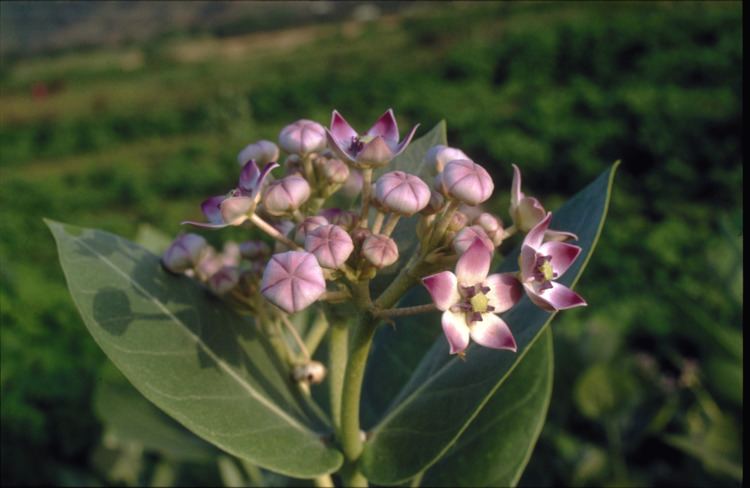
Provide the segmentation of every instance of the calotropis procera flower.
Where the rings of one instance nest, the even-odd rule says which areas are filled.
[[[394,263],[398,260],[398,248],[396,242],[388,236],[377,234],[368,234],[363,241],[361,251],[363,256],[373,265],[377,268],[381,268],[386,267]]]
[[[449,196],[469,205],[474,206],[487,200],[491,196],[494,189],[494,184],[490,175],[483,167],[469,160],[455,160],[448,163],[443,170],[441,182]]]
[[[306,179],[298,175],[294,174],[273,182],[268,185],[263,198],[263,208],[271,215],[278,216],[288,214],[296,210],[307,201],[311,192],[310,186]]]
[[[330,130],[326,129],[329,146],[343,159],[352,163],[355,167],[366,168],[377,167],[385,165],[404,150],[411,140],[418,126],[414,126],[404,139],[399,143],[399,133],[397,124],[393,111],[389,108],[366,133],[361,135],[356,132],[336,110],[333,111]]]
[[[244,165],[240,175],[238,186],[227,194],[210,197],[201,203],[201,209],[209,223],[202,222],[186,221],[181,223],[208,228],[220,228],[228,226],[238,226],[245,222],[254,211],[259,199],[264,182],[270,171],[279,166],[275,163],[267,163],[261,171],[255,161],[251,160]]]
[[[442,327],[450,346],[450,354],[462,354],[469,345],[470,338],[484,347],[516,351],[516,342],[508,325],[497,314],[509,310],[521,297],[521,286],[513,273],[492,274],[488,276],[492,254],[481,240],[477,239],[459,259],[456,265],[456,274],[446,271],[423,278],[422,282],[429,292],[437,308],[442,311]]]
[[[326,268],[337,269],[342,267],[353,251],[354,247],[351,237],[345,230],[338,226],[329,224],[319,226],[307,233],[304,245],[305,249],[316,257],[321,266]]]
[[[424,158],[425,164],[431,169],[433,174],[441,173],[449,162],[453,160],[471,160],[464,152],[459,149],[443,145],[436,145],[429,149]]]
[[[544,310],[551,311],[567,309],[586,305],[585,300],[567,287],[553,280],[563,275],[581,252],[581,247],[557,241],[544,242],[545,233],[548,229],[552,214],[549,213],[533,228],[528,232],[523,241],[519,258],[520,278],[526,292],[532,302]]]
[[[199,262],[202,254],[207,247],[207,242],[202,236],[192,233],[188,233],[180,236],[174,240],[167,250],[164,253],[161,260],[164,267],[168,270],[174,273],[181,273],[196,266]]]
[[[509,211],[514,224],[520,231],[527,232],[545,218],[546,212],[539,200],[533,197],[527,197],[521,190],[521,174],[517,165],[513,164],[514,173],[511,188],[511,201]]]
[[[322,151],[326,146],[326,133],[324,127],[320,124],[311,120],[301,119],[283,128],[279,135],[279,144],[287,153],[305,156],[311,153]]]
[[[274,143],[267,140],[262,140],[249,144],[238,153],[237,158],[238,163],[243,167],[248,161],[253,160],[258,164],[265,165],[270,162],[276,162],[279,157],[279,147]]]
[[[376,181],[374,192],[375,198],[382,208],[403,216],[409,216],[413,215],[426,207],[430,200],[430,188],[417,176],[401,171],[393,171],[384,174]]]
[[[261,292],[264,297],[287,313],[293,313],[305,308],[319,299],[326,290],[326,286],[322,269],[314,255],[304,251],[290,251],[273,255],[269,261],[264,271],[261,284]]]

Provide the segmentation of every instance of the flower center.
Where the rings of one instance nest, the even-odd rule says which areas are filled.
[[[474,312],[485,313],[488,311],[489,301],[486,295],[480,291],[471,297],[469,301]]]
[[[354,153],[359,153],[363,149],[364,145],[372,141],[376,137],[371,135],[363,135],[361,136],[353,136],[352,139],[349,150]]]
[[[534,268],[533,280],[540,284],[539,289],[540,291],[552,288],[551,281],[559,276],[555,272],[551,262],[551,256],[536,255],[537,256]]]
[[[478,284],[473,286],[461,287],[460,291],[462,292],[463,298],[459,303],[452,307],[452,311],[457,312],[462,312],[466,314],[466,321],[471,325],[473,322],[482,321],[482,314],[494,312],[495,308],[489,304],[489,299],[487,295],[490,291],[489,287]]]
[[[550,261],[545,260],[539,268],[539,271],[542,275],[545,281],[552,280],[555,274]]]

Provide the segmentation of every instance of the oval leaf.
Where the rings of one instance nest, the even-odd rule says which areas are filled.
[[[503,385],[496,392],[456,443],[436,465],[427,471],[422,484],[426,486],[516,486],[531,456],[533,449],[542,430],[551,398],[553,378],[553,345],[551,329],[545,328],[541,336]]]
[[[295,477],[310,478],[335,471],[342,463],[342,455],[320,439],[330,430],[314,413],[292,386],[265,339],[250,322],[245,321],[187,277],[173,276],[162,270],[158,258],[139,246],[109,233],[84,229],[47,221],[57,242],[60,259],[72,296],[91,334],[112,361],[145,397],[196,434],[229,453],[268,469]]]
[[[508,377],[538,338],[553,315],[534,306],[526,297],[503,317],[514,332],[519,352],[498,351],[471,345],[465,361],[449,355],[447,343],[443,337],[436,341],[392,404],[390,410],[372,431],[361,460],[364,476],[377,483],[394,484],[407,480],[430,466],[443,456],[479,413],[495,391]],[[612,182],[617,164],[566,203],[553,217],[552,228],[574,232],[579,236],[582,253],[559,282],[572,287],[588,261],[601,231],[606,214]],[[517,268],[517,250],[504,259],[501,271],[511,271]]]

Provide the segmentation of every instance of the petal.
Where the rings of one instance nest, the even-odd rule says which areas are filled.
[[[445,311],[442,316],[441,321],[443,330],[450,347],[450,354],[455,354],[463,352],[468,346],[470,337],[470,333],[469,328],[466,322],[464,313],[456,313],[449,311]]]
[[[531,248],[537,249],[540,247],[543,241],[545,232],[549,226],[551,219],[552,214],[547,212],[547,215],[537,224],[532,228],[524,238],[523,245],[533,247]]]
[[[357,156],[357,162],[362,163],[369,163],[379,165],[389,162],[394,156],[394,154],[390,147],[386,142],[384,138],[380,136],[376,136],[374,139],[364,145],[362,149]]]
[[[262,188],[264,182],[270,172],[274,169],[281,166],[275,162],[268,162],[261,171],[258,177],[255,185],[251,192],[250,196],[255,197],[259,193]]]
[[[354,156],[348,149],[351,145],[351,141],[348,142],[344,140],[338,141],[334,136],[327,128],[325,129],[329,147],[330,147],[337,156],[349,162],[354,162]]]
[[[434,303],[439,310],[446,311],[460,300],[460,295],[457,288],[457,278],[451,271],[446,271],[422,278],[422,284],[426,287],[432,298]]]
[[[503,319],[493,313],[482,314],[482,320],[474,322],[471,327],[470,335],[473,340],[482,346],[495,349],[504,349],[516,352],[517,348],[516,342],[509,327]]]
[[[343,117],[335,110],[333,110],[331,122],[330,133],[337,142],[346,144],[348,145],[352,139],[358,136],[358,134]]]
[[[562,310],[587,305],[584,299],[574,292],[562,284],[555,282],[551,282],[552,287],[540,292],[536,291],[531,285],[524,285],[528,295],[532,302],[541,308],[548,311]]]
[[[545,232],[545,238],[549,241],[563,241],[570,240],[579,240],[578,236],[574,233],[565,231],[560,231],[549,229]]]
[[[524,195],[521,190],[521,176],[520,169],[514,163],[513,165],[514,173],[512,181],[511,196],[511,214],[514,214],[513,210],[518,206],[520,202],[524,197]]]
[[[201,210],[211,224],[223,224],[224,222],[221,215],[220,206],[227,196],[224,195],[220,195],[212,197],[205,200],[201,203]]]
[[[527,231],[531,229],[541,221],[545,216],[545,209],[537,199],[532,197],[525,197],[520,200],[515,216],[517,222],[515,222],[521,231]]]
[[[238,186],[241,190],[251,193],[257,188],[260,171],[255,161],[256,160],[248,160],[243,167],[240,176]]]
[[[513,307],[522,296],[522,287],[514,272],[489,275],[484,284],[491,289],[486,295],[489,300],[489,305],[494,307],[493,313],[501,313],[508,310]]]
[[[534,267],[536,263],[537,251],[528,245],[523,245],[519,257],[519,265],[521,276],[521,280],[525,283],[534,277],[535,270]]]
[[[397,142],[399,138],[398,126],[392,109],[388,109],[375,123],[367,132],[366,134],[370,136],[380,136],[387,140]]]
[[[407,146],[408,146],[416,132],[420,124],[416,124],[398,145],[398,146],[394,148],[394,157],[402,153]]]
[[[216,229],[223,228],[229,226],[229,224],[219,223],[221,224],[214,224],[202,222],[192,221],[182,221],[180,225],[190,225],[203,228]]]
[[[241,197],[231,197],[227,198],[221,203],[220,208],[221,215],[224,223],[236,226],[241,224],[250,217],[247,215],[252,211],[254,204],[254,200],[249,197],[239,196]]]
[[[552,256],[551,257],[550,263],[557,277],[562,276],[576,259],[581,252],[581,248],[575,245],[554,241],[544,243],[540,248],[540,254]]]
[[[459,259],[456,266],[456,273],[458,281],[460,285],[472,285],[483,282],[487,278],[493,253],[489,251],[481,239],[477,238]]]

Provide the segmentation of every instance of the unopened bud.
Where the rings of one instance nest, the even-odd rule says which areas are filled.
[[[455,160],[471,160],[464,152],[459,149],[442,145],[436,145],[429,149],[424,158],[425,164],[432,170],[433,174],[441,173],[449,162]]]
[[[456,211],[452,216],[450,221],[448,225],[448,230],[453,232],[457,232],[462,229],[466,226],[469,220],[466,215],[459,211]]]
[[[280,133],[279,138],[279,144],[283,150],[290,154],[305,155],[314,152],[322,151],[326,146],[326,136],[325,129],[319,123],[306,119],[301,119],[283,128]]]
[[[442,183],[450,196],[463,202],[470,205],[476,205],[485,201],[491,196],[494,189],[494,184],[488,172],[481,166],[469,160],[455,160],[450,162],[446,165],[442,174]]]
[[[232,266],[224,266],[214,273],[208,278],[207,283],[212,292],[218,295],[222,295],[230,291],[239,283],[240,273],[239,268]]]
[[[261,140],[250,144],[240,151],[237,157],[237,161],[241,166],[246,164],[249,160],[255,160],[257,164],[263,166],[268,163],[277,161],[279,156],[279,147],[274,143],[267,140]]]
[[[375,183],[374,194],[375,198],[385,209],[403,216],[409,216],[413,215],[426,207],[430,200],[430,190],[427,184],[422,181],[419,177],[402,171],[392,171],[381,176]]]
[[[378,268],[386,267],[396,262],[399,256],[397,244],[394,240],[387,236],[380,234],[371,234],[364,239],[362,246],[362,255],[372,264]]]
[[[264,207],[267,212],[272,215],[277,216],[288,214],[296,210],[308,200],[311,190],[307,181],[299,175],[291,175],[275,181],[268,185],[263,201]]]
[[[300,245],[304,245],[307,234],[316,228],[329,223],[325,217],[319,215],[315,216],[307,217],[297,225],[294,237],[294,241]]]
[[[295,381],[311,384],[319,384],[324,380],[327,371],[324,365],[317,361],[310,361],[309,363],[296,366],[293,371],[293,377]]]
[[[162,264],[168,270],[174,273],[181,273],[197,265],[204,250],[207,246],[206,240],[202,236],[191,233],[180,235],[170,246],[165,252],[162,258]]]
[[[350,173],[349,167],[342,161],[338,159],[330,159],[321,157],[316,159],[316,162],[319,169],[319,172],[328,183],[338,185],[346,183],[349,177]]]
[[[463,254],[474,242],[477,238],[481,241],[489,251],[493,252],[495,247],[493,243],[479,224],[461,229],[456,235],[453,240],[453,247],[457,255]]]
[[[305,241],[305,249],[310,253],[314,254],[321,266],[328,268],[337,269],[342,267],[351,254],[354,248],[352,240],[348,233],[343,229],[335,225],[322,225],[314,229],[307,234]]]
[[[504,237],[504,230],[503,223],[501,219],[489,213],[481,213],[474,221],[475,224],[480,226],[491,240],[495,246],[499,246],[502,242]]]
[[[304,251],[290,251],[273,255],[269,261],[264,271],[261,286],[261,292],[264,297],[287,313],[293,313],[303,309],[315,302],[326,292],[326,286],[323,271],[314,255]]]

